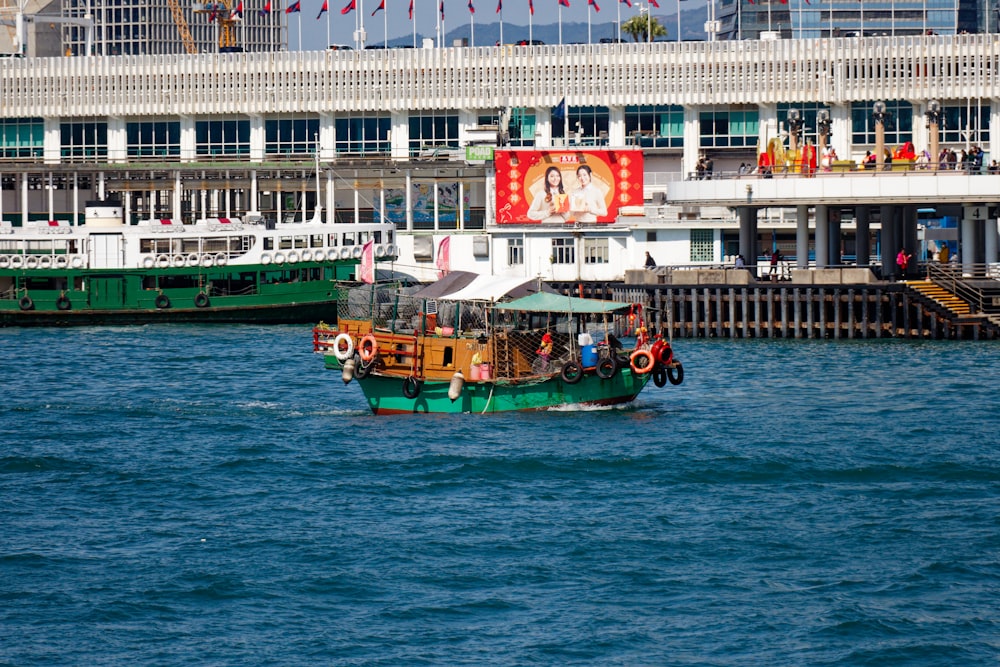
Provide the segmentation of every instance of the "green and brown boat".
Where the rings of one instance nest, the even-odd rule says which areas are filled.
[[[361,285],[346,291],[339,305],[337,325],[318,325],[314,330],[314,350],[323,355],[327,369],[340,371],[344,383],[357,382],[374,414],[433,413],[486,413],[540,410],[565,406],[611,406],[631,403],[651,379],[659,387],[683,382],[683,369],[666,340],[644,340],[641,331],[634,349],[625,349],[613,332],[626,327],[632,304],[571,297],[538,290],[536,283],[468,274],[447,276],[442,282],[417,290],[390,285]]]
[[[327,224],[318,219],[272,225],[260,219],[213,218],[186,225],[176,220],[147,220],[131,225],[124,224],[122,205],[117,201],[87,202],[84,225],[72,226],[57,221],[33,222],[27,227],[16,227],[0,220],[0,326],[51,326],[169,322],[251,322],[272,323],[315,322],[334,313],[343,281],[353,280],[366,243],[376,261],[389,261],[397,255],[394,224]]]

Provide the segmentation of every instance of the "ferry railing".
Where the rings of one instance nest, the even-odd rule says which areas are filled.
[[[926,273],[928,279],[968,303],[973,313],[1000,314],[1000,263],[950,263],[927,262]]]

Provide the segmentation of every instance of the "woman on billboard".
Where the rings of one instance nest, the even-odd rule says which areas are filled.
[[[567,221],[569,210],[569,199],[564,188],[562,173],[556,166],[550,166],[545,172],[543,190],[536,195],[527,213],[528,218],[533,221],[562,223]]]
[[[607,216],[607,207],[603,194],[597,186],[593,183],[591,167],[585,164],[579,166],[576,171],[579,186],[570,196],[570,216],[578,222],[597,222],[600,217]]]

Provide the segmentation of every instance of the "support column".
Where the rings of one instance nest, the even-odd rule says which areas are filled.
[[[815,264],[816,268],[826,268],[829,264],[829,209],[827,205],[819,204],[815,206]]]
[[[997,219],[988,218],[985,222],[984,255],[984,261],[988,264],[996,263],[998,260],[998,223]]]
[[[973,266],[978,249],[976,242],[976,221],[971,219],[963,218],[961,225],[961,230],[959,256],[963,274],[973,275]]]
[[[842,258],[841,247],[842,243],[841,234],[841,217],[839,208],[828,211],[829,248],[828,261],[829,266],[837,266],[842,264]]]
[[[801,269],[806,269],[809,265],[808,248],[809,250],[809,206],[805,205],[800,205],[796,207],[796,268]]]
[[[855,207],[856,223],[856,259],[858,267],[870,265],[870,251],[871,251],[869,239],[870,235],[870,216],[871,210],[869,206],[868,205]]]
[[[900,211],[902,231],[901,237],[902,241],[901,245],[907,249],[907,252],[913,255],[913,259],[909,270],[911,273],[915,271],[919,257],[919,244],[917,232],[917,223],[918,217],[916,205],[907,205],[900,207]]]
[[[745,262],[749,265],[754,264],[757,256],[757,209],[750,206],[740,206],[738,210],[739,222],[740,226],[739,231],[739,251],[743,256]]]

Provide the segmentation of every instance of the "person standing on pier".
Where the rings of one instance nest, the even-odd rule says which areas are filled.
[[[778,279],[778,266],[780,259],[780,251],[775,247],[770,254],[770,263],[769,276],[772,282],[776,282]]]
[[[896,261],[899,271],[899,280],[905,280],[908,266],[913,254],[907,253],[904,246],[897,255]]]

